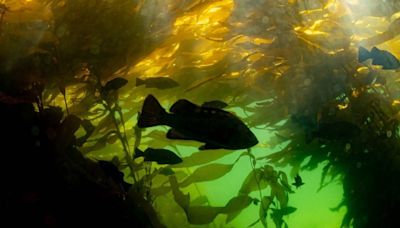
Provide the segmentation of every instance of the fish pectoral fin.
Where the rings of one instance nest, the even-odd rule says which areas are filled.
[[[216,149],[222,149],[222,148],[221,146],[208,143],[205,144],[199,147],[199,150]]]
[[[188,140],[193,140],[193,139],[180,132],[175,129],[170,129],[167,133],[166,137],[169,139],[173,139]]]

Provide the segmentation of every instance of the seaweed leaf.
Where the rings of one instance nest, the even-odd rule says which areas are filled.
[[[272,197],[276,197],[279,202],[281,207],[283,208],[287,206],[288,200],[288,195],[285,190],[284,187],[277,182],[271,184],[271,195]]]
[[[174,175],[175,173],[172,169],[168,167],[163,167],[165,168],[160,168],[162,169],[158,170],[158,173],[166,176]]]
[[[297,208],[291,207],[283,207],[280,209],[276,209],[272,208],[272,211],[271,216],[276,226],[277,227],[281,227],[283,223],[284,225],[285,223],[282,218],[285,216],[290,214],[297,210]]]
[[[200,225],[204,224],[208,224],[212,222],[219,213],[221,213],[221,209],[224,207],[219,207],[201,206],[193,206],[188,209],[187,214],[188,221],[192,224]]]
[[[194,166],[201,165],[214,161],[227,155],[233,153],[229,150],[225,150],[219,149],[221,150],[210,150],[197,152],[188,157],[184,157],[182,163],[171,166],[174,168],[190,167]]]
[[[329,171],[331,168],[331,163],[327,163],[323,168],[320,181],[320,185],[317,191],[318,192],[325,186],[326,186],[325,182],[326,176],[327,176]]]
[[[278,174],[280,183],[285,189],[288,193],[293,193],[293,189],[292,191],[290,184],[288,183],[288,179],[286,173],[285,173],[281,171],[279,171]]]
[[[201,195],[197,197],[192,201],[189,203],[193,206],[200,206],[208,203],[208,199],[207,196],[203,195]]]
[[[248,228],[251,227],[256,226],[254,225],[258,225],[256,224],[260,222],[260,219],[257,219],[257,220],[249,225]]]
[[[245,208],[249,206],[253,201],[254,200],[250,197],[246,195],[240,195],[233,198],[226,204],[226,205],[222,211],[222,213],[230,213],[243,210]]]
[[[209,181],[217,179],[227,174],[232,169],[233,165],[231,164],[225,165],[227,164],[210,164],[201,167],[197,169],[187,178],[180,184],[181,187],[185,187],[193,183]]]
[[[264,196],[261,201],[260,207],[259,210],[259,219],[265,228],[267,227],[267,221],[266,223],[267,213],[268,211],[270,206],[273,201],[273,197],[269,196]]]
[[[258,183],[260,185],[260,189],[265,189],[269,184],[266,179],[263,178],[264,172],[265,171],[261,168],[259,168],[251,171],[250,172],[242,184],[242,185],[239,191],[239,194],[247,195],[252,192],[254,191],[258,191]]]
[[[227,214],[226,223],[228,223],[231,221],[240,214],[242,210],[248,207],[253,201],[254,200],[250,197],[246,195],[240,195],[233,198],[226,204],[226,205],[222,212]]]
[[[190,195],[188,194],[184,194],[179,188],[178,182],[175,176],[174,175],[170,175],[169,178],[170,183],[174,198],[178,205],[182,207],[187,214],[187,210],[188,211],[190,203]]]

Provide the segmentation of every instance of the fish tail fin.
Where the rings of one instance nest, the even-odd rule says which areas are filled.
[[[148,95],[145,100],[143,106],[142,111],[139,116],[138,123],[138,127],[141,128],[149,127],[153,126],[162,125],[162,120],[163,116],[167,114],[165,110],[164,109],[153,95]]]
[[[365,48],[360,46],[359,49],[358,56],[358,60],[360,63],[365,61],[370,58],[371,58],[371,53]]]
[[[133,157],[134,159],[140,157],[144,157],[144,152],[139,149],[140,148],[135,148],[135,152]]]
[[[136,78],[136,86],[140,86],[144,84],[144,80],[139,78]]]

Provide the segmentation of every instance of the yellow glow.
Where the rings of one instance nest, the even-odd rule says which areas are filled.
[[[339,110],[342,110],[347,108],[348,106],[348,104],[343,104],[345,105],[340,104],[337,106]]]
[[[231,71],[230,76],[236,77],[234,76],[239,76],[240,74],[240,72],[232,72]]]
[[[192,32],[193,34],[197,34],[206,35],[216,28],[222,26],[217,22],[225,21],[229,16],[233,8],[233,1],[220,1],[209,4],[209,6],[204,8],[196,9],[188,13],[181,17],[177,18],[174,24],[174,29],[173,34],[179,34],[183,32]]]
[[[256,53],[256,54],[249,56],[248,61],[254,62],[260,59],[265,56],[263,53]]]
[[[393,106],[400,105],[400,100],[396,100],[398,99],[394,100],[393,100],[392,104]]]
[[[274,41],[272,39],[256,38],[254,38],[253,42],[258,45],[263,44],[270,44]]]
[[[305,34],[312,35],[328,35],[327,33],[319,31],[307,29],[307,30],[304,31]]]
[[[369,68],[367,67],[361,67],[357,69],[357,71],[359,74],[363,74],[364,75],[369,73]]]
[[[224,58],[231,49],[232,42],[222,42],[229,29],[223,25],[230,15],[233,9],[234,5],[232,0],[220,1],[212,2],[208,4],[204,4],[200,7],[195,7],[176,19],[174,23],[173,34],[168,40],[144,59],[133,67],[128,73],[132,75],[139,74],[145,77],[150,77],[160,73],[161,71],[165,71],[163,75],[169,74],[168,71],[174,71],[183,65],[193,65],[200,68],[211,66]],[[196,40],[196,48],[192,50],[180,50],[181,43],[187,40]],[[271,43],[270,40],[259,38],[255,41],[260,44]]]

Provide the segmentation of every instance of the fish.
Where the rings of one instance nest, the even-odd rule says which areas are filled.
[[[318,129],[312,132],[311,133],[311,137],[314,138],[316,137],[331,140],[345,140],[353,138],[359,136],[361,133],[361,129],[356,125],[352,123],[344,121],[338,121],[336,122],[329,122],[321,123],[318,125]]]
[[[360,63],[365,61],[369,59],[372,59],[372,64],[375,65],[380,65],[386,70],[392,70],[400,68],[400,62],[394,55],[389,52],[385,50],[381,50],[375,47],[373,47],[370,52],[365,48],[360,46],[359,49],[358,60]]]
[[[222,109],[228,106],[228,104],[222,101],[218,100],[211,100],[213,101],[204,102],[201,106],[201,107],[210,108]]]
[[[104,92],[108,92],[113,90],[117,90],[121,88],[127,84],[129,82],[125,79],[120,77],[118,77],[109,81],[102,87],[102,91]]]
[[[179,85],[179,83],[172,79],[168,77],[153,77],[144,79],[136,78],[136,86],[140,86],[144,85],[147,88],[167,89],[168,89],[180,86]]]
[[[125,191],[126,192],[129,190],[132,185],[124,181],[124,176],[123,172],[120,171],[113,162],[103,160],[99,160],[97,161],[100,167],[104,172],[109,177],[120,186],[121,190]]]
[[[298,173],[295,177],[295,182],[291,184],[297,187],[295,188],[298,188],[303,185],[305,184],[302,180],[302,179],[299,175]]]
[[[153,95],[148,95],[145,100],[143,105],[141,114],[138,121],[138,127],[143,128],[162,125],[166,125],[172,128],[167,132],[167,138],[172,139],[193,140],[205,143],[199,150],[214,149],[229,149],[233,150],[250,148],[258,143],[256,136],[250,130],[238,117],[231,113],[220,109],[203,107],[197,105],[185,99],[181,99],[175,102],[171,107],[168,114]]]
[[[159,164],[177,164],[182,162],[182,159],[173,152],[169,150],[165,149],[160,149],[148,148],[144,151],[141,150],[137,148],[135,148],[135,153],[134,158],[143,157],[144,157],[144,161],[150,161],[155,162]]]

